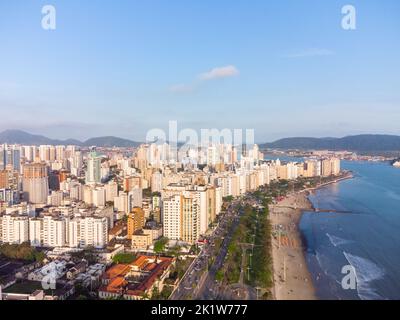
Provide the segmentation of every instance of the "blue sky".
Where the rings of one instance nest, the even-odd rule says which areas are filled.
[[[165,0],[135,1],[53,0],[41,1],[5,0],[0,2],[0,129],[21,129],[58,138],[75,138],[84,139],[95,136],[112,135],[141,140],[150,128],[167,128],[168,120],[177,120],[180,128],[254,128],[257,142],[292,136],[340,136],[363,133],[381,133],[400,134],[400,2],[396,0],[330,1],[309,0],[257,1]],[[357,30],[346,31],[341,28],[341,8],[348,3],[354,5],[357,11]],[[41,29],[42,5],[53,4],[57,11],[57,28],[54,32]]]

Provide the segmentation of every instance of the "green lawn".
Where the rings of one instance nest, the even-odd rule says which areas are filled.
[[[30,294],[37,290],[43,290],[41,282],[37,281],[30,281],[26,280],[28,281],[19,282],[6,289],[2,290],[6,293],[26,294]],[[46,295],[50,295],[52,294],[52,290],[44,290]]]

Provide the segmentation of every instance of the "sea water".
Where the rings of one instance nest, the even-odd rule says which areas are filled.
[[[318,297],[322,299],[400,299],[400,168],[393,167],[388,163],[358,162],[342,161],[342,168],[353,171],[355,178],[332,184],[317,190],[309,197],[316,208],[333,211],[320,213],[308,212],[304,213],[300,222],[300,228],[307,248],[306,258],[316,289]],[[341,282],[346,275],[342,273],[342,267],[352,265],[356,278],[357,287],[345,290]]]

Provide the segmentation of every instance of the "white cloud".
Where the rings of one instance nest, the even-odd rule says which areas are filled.
[[[211,70],[207,72],[200,74],[198,78],[201,80],[205,81],[210,80],[221,78],[231,77],[239,75],[239,71],[238,70],[235,66],[231,65],[227,66],[214,68]]]
[[[317,48],[311,48],[299,52],[286,55],[287,58],[304,58],[308,57],[327,56],[333,55],[336,54],[332,51],[327,49]]]
[[[239,71],[236,67],[232,65],[227,66],[214,68],[209,71],[199,74],[195,80],[190,84],[176,84],[169,87],[169,91],[175,93],[182,93],[191,92],[195,90],[203,82],[223,78],[233,77],[239,75]]]

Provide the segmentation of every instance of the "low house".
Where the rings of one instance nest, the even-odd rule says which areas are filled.
[[[163,289],[164,281],[169,275],[170,266],[175,262],[175,258],[150,256],[140,255],[136,260],[129,264],[116,264],[111,267],[103,274],[102,283],[103,284],[99,290],[99,297],[103,299],[113,299],[122,298],[129,300],[139,300],[152,295],[154,288],[156,288],[160,291]]]
[[[66,272],[66,276],[68,280],[71,280],[76,278],[76,276],[86,271],[87,265],[87,261],[85,260],[83,260],[71,268]]]
[[[150,246],[152,245],[152,238],[151,234],[146,234],[141,231],[138,231],[132,235],[132,240],[131,238],[132,244],[132,249],[135,250],[145,250]]]

